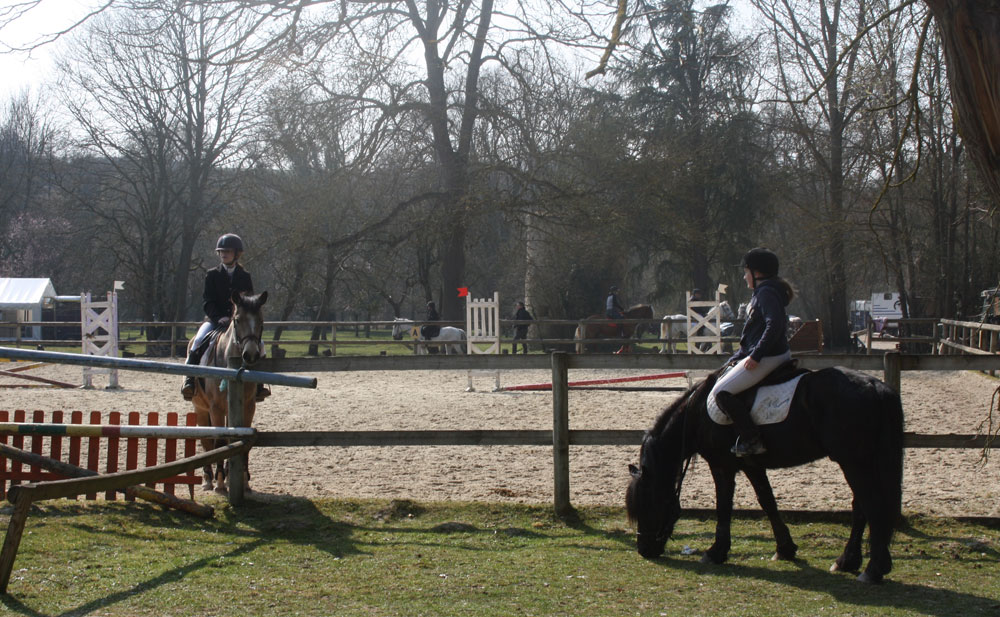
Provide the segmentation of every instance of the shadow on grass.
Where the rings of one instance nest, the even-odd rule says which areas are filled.
[[[196,572],[213,566],[221,560],[229,560],[252,552],[277,541],[308,546],[327,553],[336,558],[363,553],[353,538],[359,527],[328,518],[312,501],[302,498],[284,498],[278,501],[259,503],[249,501],[237,511],[226,506],[216,512],[217,518],[193,523],[187,526],[201,525],[205,530],[222,534],[217,545],[228,550],[200,558],[104,597],[98,598],[56,614],[60,617],[89,614],[100,609],[109,607],[162,586],[176,583]],[[175,530],[178,526],[178,514],[150,506],[137,507],[120,502],[101,504],[103,513],[124,515],[144,528],[164,528]],[[33,512],[28,522],[43,525],[49,520],[95,513],[95,508],[71,507]],[[40,612],[26,605],[10,594],[0,597],[0,605],[14,613],[36,617],[52,617],[53,614]],[[112,537],[101,524],[69,523],[75,529],[108,538],[106,543],[113,544],[118,538],[139,537],[135,534],[119,530]],[[232,537],[245,539],[232,547]],[[149,540],[145,535],[140,539]]]
[[[700,563],[701,550],[694,555],[686,558],[668,554],[649,561],[663,567],[700,575],[708,575],[728,579],[752,579],[777,585],[790,586],[806,592],[827,594],[840,603],[869,608],[905,608],[925,615],[947,617],[954,615],[957,607],[979,611],[983,614],[995,614],[1000,605],[997,598],[925,585],[899,582],[893,579],[891,573],[881,585],[868,585],[858,582],[852,573],[830,573],[826,567],[814,567],[806,557],[789,562],[798,569],[790,572],[787,568],[766,567],[729,562],[720,565]],[[900,555],[894,550],[893,555],[895,561],[913,559],[940,560],[933,556]],[[941,536],[925,536],[906,524],[905,530],[917,536],[955,542],[956,538]],[[763,533],[757,540],[765,540]],[[734,545],[740,540],[734,536]]]
[[[794,562],[798,569],[792,572],[770,568],[728,563],[721,565],[714,565],[668,557],[661,557],[654,561],[668,568],[726,578],[749,578],[778,585],[791,586],[806,592],[827,594],[841,603],[869,608],[879,608],[908,609],[923,615],[950,617],[956,614],[956,607],[961,606],[965,610],[975,610],[985,614],[995,613],[999,601],[995,598],[928,586],[894,581],[890,576],[882,585],[872,586],[857,582],[852,575],[829,573],[826,568],[818,568],[811,565],[806,560],[798,559]]]

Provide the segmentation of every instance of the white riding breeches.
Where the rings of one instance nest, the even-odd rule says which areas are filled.
[[[757,384],[778,367],[791,359],[791,352],[787,351],[780,355],[763,357],[753,370],[746,370],[745,365],[747,358],[742,359],[734,366],[730,367],[720,376],[712,390],[711,397],[723,391],[735,394],[742,392]]]
[[[191,347],[192,350],[197,350],[204,342],[209,333],[213,330],[213,324],[209,321],[203,321],[194,337]]]

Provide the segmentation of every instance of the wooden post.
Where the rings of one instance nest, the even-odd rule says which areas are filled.
[[[568,358],[566,352],[553,352],[552,357],[553,441],[554,471],[554,507],[557,515],[561,516],[569,514],[572,510],[570,502],[569,480],[569,432],[568,409]]]
[[[13,565],[31,506],[32,498],[30,491],[21,489],[17,491],[14,486],[11,490],[12,494],[11,499],[15,505],[10,518],[7,532],[0,555],[0,594],[6,595]]]
[[[577,354],[583,354],[585,350],[585,344],[581,341],[586,338],[586,329],[585,325],[582,321],[578,323],[578,331],[580,334],[580,338],[575,346],[576,348],[575,350]]]
[[[890,352],[883,355],[884,377],[884,382],[892,388],[897,394],[901,393],[901,361],[899,352]]]
[[[874,329],[873,326],[873,320],[869,317],[867,320],[867,330],[866,351],[866,355],[871,355],[873,334]]]
[[[238,455],[229,459],[228,487],[228,495],[231,505],[241,505],[244,499],[245,485],[245,467],[243,455]],[[233,427],[244,426],[243,408],[244,402],[244,382],[240,379],[230,380],[227,388],[228,410],[227,425]],[[230,357],[228,361],[228,368],[239,369],[242,365],[242,359]]]
[[[998,346],[998,331],[990,329],[990,333],[989,346],[989,352],[996,355]],[[996,371],[991,369],[988,374],[992,377],[996,377]]]

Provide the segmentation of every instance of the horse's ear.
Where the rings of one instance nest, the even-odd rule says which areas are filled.
[[[234,304],[239,305],[240,301],[243,296],[243,292],[237,290],[233,290],[231,294],[231,300]]]
[[[633,464],[629,464],[628,466],[629,472],[631,476],[636,478],[640,475],[640,471],[638,467],[637,466]]]
[[[259,305],[263,305],[266,301],[268,297],[268,293],[267,291],[263,291],[259,296],[258,303]]]

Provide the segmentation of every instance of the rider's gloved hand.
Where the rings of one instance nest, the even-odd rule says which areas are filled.
[[[225,317],[221,317],[218,321],[218,324],[220,328],[228,328],[229,325],[232,319],[228,316],[223,316]]]

